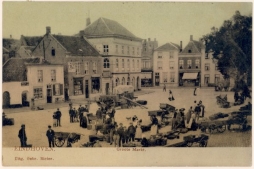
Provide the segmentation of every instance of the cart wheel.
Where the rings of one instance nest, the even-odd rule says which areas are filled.
[[[187,147],[192,147],[193,143],[194,142],[187,142]]]
[[[218,126],[217,129],[218,132],[223,133],[226,129],[226,125],[221,125],[223,126]]]
[[[207,142],[209,141],[202,141],[199,143],[199,147],[207,147]]]
[[[58,147],[62,147],[64,145],[65,141],[66,140],[61,137],[58,138],[55,138],[54,141],[56,146]]]

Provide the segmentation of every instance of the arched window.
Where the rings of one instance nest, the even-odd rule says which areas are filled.
[[[110,68],[110,63],[108,58],[104,58],[104,68]]]
[[[128,71],[130,67],[130,62],[128,58],[127,60],[127,67]]]
[[[116,86],[118,86],[119,80],[117,77],[116,82]]]

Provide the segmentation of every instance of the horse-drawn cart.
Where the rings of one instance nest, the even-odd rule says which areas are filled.
[[[57,147],[62,147],[67,139],[67,147],[71,147],[71,143],[72,144],[78,141],[79,139],[80,141],[81,134],[74,133],[64,132],[55,132],[55,135],[54,142]]]

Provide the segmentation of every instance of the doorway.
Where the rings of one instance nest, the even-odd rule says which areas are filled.
[[[160,84],[160,77],[159,73],[155,73],[155,86],[159,86]]]
[[[89,87],[88,80],[85,80],[85,98],[89,98]]]
[[[8,91],[5,91],[3,94],[3,108],[8,108],[10,105],[10,95]]]
[[[27,95],[28,91],[23,91],[21,96],[22,98],[22,106],[29,106],[29,102],[27,100]]]
[[[106,95],[109,95],[109,83],[106,83],[105,89],[106,93]]]
[[[53,89],[49,88],[47,90],[47,103],[52,103],[52,90]]]

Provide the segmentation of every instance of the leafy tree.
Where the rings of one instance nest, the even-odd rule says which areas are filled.
[[[248,81],[251,82],[252,62],[252,16],[242,16],[239,11],[236,11],[234,16],[229,20],[225,20],[223,24],[219,29],[215,27],[211,28],[211,32],[203,37],[206,43],[206,52],[212,50],[214,53],[214,57],[218,59],[218,65],[219,71],[223,74],[225,78],[231,77],[235,78],[236,84],[239,84],[240,80],[242,82],[244,81],[242,79],[248,76]]]

